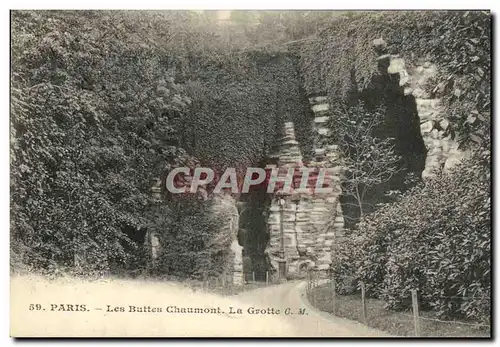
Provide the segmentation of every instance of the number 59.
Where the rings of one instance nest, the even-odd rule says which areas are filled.
[[[37,310],[41,310],[42,308],[40,304],[29,304],[29,309],[30,311]]]

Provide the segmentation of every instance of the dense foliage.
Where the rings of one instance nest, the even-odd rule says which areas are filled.
[[[128,227],[138,229],[146,223],[146,210],[150,202],[149,191],[155,172],[162,167],[164,155],[177,148],[170,146],[170,142],[176,142],[175,120],[171,119],[173,114],[181,115],[190,102],[170,72],[163,67],[163,57],[160,51],[150,45],[131,39],[126,30],[115,26],[117,21],[104,14],[98,15],[92,12],[74,13],[44,12],[14,12],[12,20],[13,39],[12,46],[12,129],[13,135],[11,171],[13,253],[20,254],[24,263],[47,269],[53,266],[84,267],[101,270],[115,264],[134,263],[134,259],[126,249],[137,247],[121,229]]]
[[[400,54],[409,66],[428,60],[438,65],[439,77],[429,88],[433,96],[445,98],[449,118],[466,145],[471,142],[490,148],[490,15],[482,12],[405,12],[339,13],[288,12],[232,13],[233,24],[217,25],[210,13],[140,11],[16,11],[12,13],[11,136],[11,236],[13,268],[22,264],[51,272],[60,266],[83,272],[123,268],[135,270],[144,266],[144,231],[158,232],[162,248],[154,272],[182,277],[219,276],[233,260],[230,245],[234,237],[223,226],[227,216],[213,214],[213,200],[201,201],[196,196],[179,199],[166,195],[161,203],[152,201],[150,190],[154,178],[162,176],[173,165],[184,165],[189,161],[221,171],[228,166],[240,168],[262,164],[285,121],[293,121],[305,159],[312,153],[311,113],[306,96],[326,92],[333,107],[343,105],[348,96],[360,95],[370,86],[372,106],[391,106],[377,135],[362,132],[370,127],[370,117],[382,115],[378,111],[353,108],[345,113],[339,106],[331,125],[335,143],[347,138],[345,159],[353,159],[354,144],[364,144],[363,159],[352,162],[370,170],[370,162],[393,161],[393,148],[383,141],[388,137],[407,138],[411,146],[397,142],[396,154],[405,158],[407,171],[422,171],[409,152],[421,152],[414,131],[419,123],[403,101],[389,99],[377,104],[380,95],[370,84],[378,70],[371,40],[383,37],[391,54]],[[356,230],[350,231],[335,253],[334,270],[341,292],[354,292],[360,279],[366,283],[369,294],[385,299],[391,309],[409,308],[411,288],[419,289],[422,307],[435,309],[442,317],[467,317],[473,320],[487,320],[490,300],[490,190],[489,153],[483,152],[448,176],[437,177],[404,194],[399,201],[364,217]],[[258,191],[247,197],[247,210],[242,212],[240,235],[257,272],[268,266],[262,258],[268,237],[265,231],[265,211],[270,196]],[[387,178],[377,175],[372,178],[377,186]],[[353,137],[353,127],[360,130],[360,138]]]
[[[215,26],[210,17],[195,12],[117,11],[20,11],[12,13],[12,120],[11,173],[13,266],[21,263],[50,271],[61,266],[83,271],[138,266],[145,229],[160,230],[164,233],[179,229],[178,233],[202,238],[217,234],[217,228],[203,208],[192,217],[173,214],[171,222],[152,216],[150,189],[154,178],[159,177],[172,162],[184,163],[188,152],[200,163],[221,170],[229,165],[243,168],[261,160],[275,141],[277,132],[285,120],[292,120],[299,125],[297,133],[306,154],[311,151],[310,117],[295,59],[279,49],[252,51],[244,34]],[[161,254],[166,259],[178,257],[178,250],[186,245],[182,237],[166,240],[171,254]],[[192,211],[190,207],[198,201],[184,201],[184,211]],[[169,210],[173,204],[167,200],[162,208]]]
[[[149,266],[153,274],[173,276],[179,278],[194,278],[201,279],[220,276],[230,266],[233,255],[230,246],[234,236],[229,233],[223,227],[231,216],[224,214],[217,214],[213,212],[214,202],[189,199],[183,199],[172,203],[159,205],[153,217],[157,221],[152,228],[160,237],[161,248],[159,250],[158,260]]]
[[[339,247],[335,268],[335,273],[343,292],[354,291],[358,281],[365,281],[369,295],[384,299],[389,307],[395,309],[406,309],[411,307],[411,289],[418,289],[422,308],[431,308],[444,317],[468,318],[478,321],[487,321],[490,315],[491,223],[490,199],[491,185],[489,152],[478,155],[455,169],[450,175],[435,178],[405,194],[397,204],[390,204],[363,219],[358,229],[353,231]]]
[[[312,151],[312,137],[311,116],[308,104],[301,88],[301,81],[297,68],[296,59],[285,55],[272,56],[249,54],[245,66],[240,68],[239,72],[233,71],[231,66],[222,65],[208,77],[187,83],[187,90],[194,103],[183,134],[185,148],[198,157],[207,165],[222,170],[229,166],[244,168],[258,163],[268,154],[283,126],[285,121],[293,121],[296,125],[298,141],[305,156],[310,155]]]

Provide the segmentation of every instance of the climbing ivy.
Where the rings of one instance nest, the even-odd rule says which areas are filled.
[[[241,38],[228,39],[230,32],[219,33],[205,18],[193,12],[121,11],[15,11],[12,16],[12,123],[11,169],[13,266],[23,264],[50,271],[62,266],[84,272],[106,270],[135,263],[134,256],[142,245],[123,230],[159,229],[151,212],[150,188],[154,178],[163,175],[165,167],[190,155],[203,164],[219,169],[229,166],[246,167],[262,159],[277,138],[278,130],[287,119],[299,125],[297,131],[306,155],[312,146],[307,102],[303,97],[296,59],[282,49],[251,50]],[[207,227],[207,235],[215,234],[216,227],[202,211],[194,218]],[[164,234],[183,227],[194,238],[197,230],[186,221],[164,229]],[[187,205],[198,203],[186,201]]]
[[[122,230],[127,227],[138,229],[146,223],[146,214],[150,201],[149,192],[152,180],[162,166],[165,155],[174,150],[177,139],[173,114],[182,115],[190,102],[174,79],[172,73],[163,67],[162,52],[152,46],[131,38],[127,29],[118,24],[127,17],[118,13],[22,11],[12,13],[12,92],[11,199],[12,243],[14,260],[41,269],[50,271],[56,267],[67,267],[77,271],[100,271],[134,262],[133,253],[126,250],[139,247]]]
[[[270,149],[275,143],[282,127],[285,122],[292,121],[296,124],[297,135],[305,155],[310,155],[312,150],[311,117],[308,104],[300,87],[300,81],[293,57],[282,56],[251,61],[252,57],[247,58],[254,66],[249,70],[244,70],[239,74],[246,74],[244,80],[227,82],[216,79],[201,81],[191,81],[187,84],[190,97],[193,101],[193,110],[184,131],[185,146],[201,160],[210,165],[223,169],[229,166],[247,167],[255,164],[268,154]],[[224,71],[218,73],[223,75]]]
[[[388,11],[366,12],[344,12],[313,38],[297,47],[305,80],[305,87],[308,93],[327,93],[333,103],[346,98],[351,91],[361,91],[368,86],[374,75],[378,73],[376,60],[377,56],[372,45],[374,39],[382,38],[388,43],[388,54],[396,54],[404,58],[409,67],[423,61],[430,61],[438,66],[440,75],[433,86],[429,86],[429,92],[445,99],[448,110],[447,114],[462,136],[461,141],[467,143],[473,142],[488,147],[490,139],[491,49],[490,45],[491,25],[491,14],[486,11]]]

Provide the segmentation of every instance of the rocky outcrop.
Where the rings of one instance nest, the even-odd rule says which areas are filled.
[[[380,55],[377,59],[379,68],[382,74],[389,74],[391,83],[395,85],[395,90],[407,96],[415,98],[415,102],[420,122],[420,130],[427,152],[425,167],[422,173],[424,179],[441,172],[446,172],[470,154],[469,152],[461,150],[455,136],[452,125],[446,117],[446,111],[441,98],[440,91],[435,82],[438,73],[437,66],[429,61],[418,62],[413,68],[407,68],[404,60],[397,55],[387,54],[385,41],[381,38],[373,41],[374,49]]]
[[[290,264],[296,261],[299,257],[297,246],[296,223],[297,201],[299,193],[295,189],[288,194],[278,192],[271,202],[267,223],[269,236],[269,241],[265,252],[275,273],[278,272],[280,261],[287,261],[288,271],[293,273],[293,265],[291,270]],[[298,170],[294,171],[293,181],[297,180],[299,172],[298,169],[303,166],[303,160],[299,145],[295,138],[295,134],[293,123],[285,123],[282,137],[276,155],[278,161],[278,165],[268,165],[266,169],[272,169],[279,168],[279,174],[284,175],[286,170],[293,168]],[[280,201],[284,203],[281,206]]]
[[[307,164],[311,167],[322,168],[329,168],[329,179],[325,182],[325,186],[332,188],[332,193],[313,195],[309,203],[310,207],[309,212],[309,216],[311,225],[316,234],[315,247],[315,252],[319,255],[316,262],[316,266],[321,270],[327,270],[330,266],[336,238],[343,235],[344,221],[342,210],[340,202],[342,165],[337,145],[329,145],[327,139],[331,130],[326,126],[330,116],[330,106],[326,96],[316,96],[309,99],[314,116],[314,122],[313,127],[316,133],[314,144],[314,159]]]
[[[230,248],[232,252],[232,264],[228,264],[226,272],[227,279],[235,285],[243,285],[243,248],[239,243],[237,237],[239,222],[239,214],[235,199],[229,194],[221,193],[219,194],[215,194],[211,197],[212,209],[212,214],[216,220],[220,221],[221,224],[219,230],[218,235],[225,239],[227,236],[230,240]],[[215,243],[228,244],[223,241],[221,242],[215,241]]]
[[[294,168],[293,184],[296,189],[292,190],[289,194],[277,192],[269,209],[268,225],[269,241],[266,252],[274,272],[278,272],[280,262],[286,261],[287,277],[300,277],[306,274],[305,268],[315,267],[325,271],[329,269],[331,262],[331,255],[337,232],[341,232],[343,225],[342,213],[339,202],[340,190],[340,168],[336,148],[332,146],[328,147],[324,138],[329,130],[326,126],[328,106],[324,98],[315,98],[311,101],[315,119],[315,127],[317,134],[315,141],[315,158],[305,167],[298,143],[295,139],[293,123],[286,123],[277,154],[278,162],[277,167],[284,169]],[[334,174],[326,177],[323,187],[333,187],[333,193],[329,194],[314,193],[311,189],[298,189],[302,178],[302,169],[308,168],[311,172],[308,187],[314,187],[317,176],[317,171],[320,167],[331,168]]]

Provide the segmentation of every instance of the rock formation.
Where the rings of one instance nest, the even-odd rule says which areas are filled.
[[[428,61],[419,62],[415,67],[407,70],[404,60],[397,55],[387,54],[385,41],[381,38],[373,41],[375,51],[380,55],[377,59],[380,71],[393,77],[392,81],[399,86],[400,91],[405,95],[414,97],[420,122],[420,130],[427,152],[425,168],[421,175],[424,179],[440,172],[446,172],[470,154],[466,151],[459,149],[459,145],[455,138],[452,126],[446,116],[445,109],[441,98],[437,97],[440,93],[439,86],[433,85],[438,73],[436,65]]]
[[[331,263],[332,252],[335,252],[334,247],[337,238],[343,235],[344,222],[342,210],[340,202],[341,188],[341,181],[342,168],[337,145],[329,145],[327,139],[330,129],[326,126],[330,116],[329,110],[330,106],[326,96],[318,96],[309,98],[314,117],[314,123],[313,127],[316,132],[314,147],[315,158],[308,164],[310,167],[325,168],[329,168],[329,180],[325,182],[325,186],[332,188],[332,193],[328,194],[313,195],[311,200],[308,202],[310,205],[309,216],[311,224],[317,235],[315,245],[316,251],[319,255],[316,265],[321,270],[327,270]]]
[[[331,262],[331,255],[337,231],[343,229],[343,221],[339,198],[341,192],[339,176],[340,168],[335,146],[326,146],[325,137],[329,130],[325,126],[327,119],[328,105],[322,97],[311,99],[312,108],[315,113],[315,128],[318,135],[315,142],[315,158],[305,167],[298,143],[296,140],[293,123],[285,123],[283,135],[280,142],[277,155],[278,161],[277,167],[284,169],[295,168],[293,179],[294,187],[298,187],[302,178],[302,170],[307,168],[311,170],[308,187],[314,187],[317,176],[317,169],[322,167],[332,169],[329,177],[325,178],[323,187],[332,187],[334,191],[330,194],[315,193],[309,189],[294,189],[290,194],[276,192],[269,209],[268,225],[269,243],[266,252],[274,272],[278,273],[279,263],[286,261],[287,277],[300,277],[305,275],[306,268],[315,266],[319,269],[325,271],[329,269]]]
[[[239,222],[239,215],[235,199],[230,194],[220,193],[221,194],[216,194],[211,198],[212,206],[212,215],[221,222],[220,230],[218,234],[230,238],[230,246],[233,258],[232,264],[230,264],[226,274],[230,282],[235,285],[243,285],[243,248],[239,243],[237,237]]]

